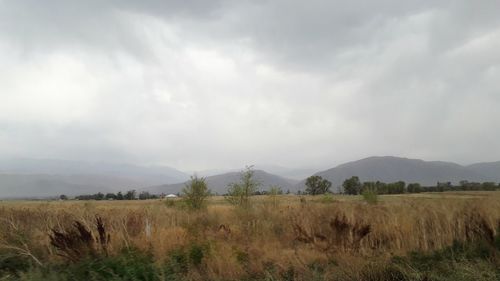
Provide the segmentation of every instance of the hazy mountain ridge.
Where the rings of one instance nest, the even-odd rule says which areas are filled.
[[[169,167],[157,166],[141,166],[126,164],[97,163],[73,161],[44,159],[0,159],[0,198],[21,197],[39,197],[56,196],[60,194],[75,195],[102,192],[112,192],[143,188],[147,186],[169,183],[182,182],[188,179],[188,175]]]
[[[19,159],[10,160],[0,159],[0,198],[15,197],[39,197],[56,196],[60,194],[77,195],[101,192],[109,192],[124,191],[132,189],[145,190],[156,193],[176,193],[181,191],[190,176],[173,168],[156,166],[149,167],[121,164],[92,163],[75,161]],[[480,163],[464,166],[452,162],[436,161],[428,161],[388,156],[382,157],[371,157],[342,164],[330,169],[314,173],[330,180],[333,184],[332,191],[337,192],[344,180],[353,176],[358,176],[363,181],[376,181],[391,182],[402,180],[408,183],[417,182],[423,185],[434,185],[439,181],[450,181],[454,183],[464,180],[482,182],[487,181],[500,182],[500,162],[490,162]],[[305,173],[307,169],[291,169],[274,166],[269,166],[273,172],[262,170],[266,166],[258,165],[255,171],[255,178],[262,183],[260,190],[266,190],[272,185],[280,186],[284,191],[305,190],[304,180],[300,181],[282,176],[295,170]],[[227,190],[228,184],[240,181],[240,171],[232,171],[225,173],[206,177],[210,189],[215,193],[224,194]],[[315,174],[312,172],[302,178]]]
[[[315,174],[327,179],[331,181],[333,185],[332,191],[338,192],[344,180],[353,176],[358,176],[361,181],[374,181],[393,182],[401,180],[407,183],[418,183],[429,186],[434,185],[438,182],[445,182],[450,181],[457,184],[460,180],[476,181],[480,182],[489,181],[496,181],[492,173],[497,169],[497,173],[500,173],[500,165],[491,167],[489,169],[483,168],[483,163],[465,166],[450,162],[438,161],[426,161],[418,159],[411,159],[398,157],[386,156],[380,157],[376,156],[342,164],[334,168],[319,172]],[[299,184],[299,189],[305,190],[304,181]]]
[[[492,181],[500,182],[500,161],[496,161],[498,162],[488,162],[478,163],[470,165],[467,166],[467,168],[476,172],[486,177],[490,177]]]
[[[254,179],[260,183],[259,190],[268,190],[270,186],[278,186],[282,188],[285,193],[288,189],[292,192],[296,191],[297,180],[289,179],[265,172],[261,170],[254,170]],[[227,192],[228,185],[231,183],[240,182],[241,172],[230,172],[222,174],[211,176],[205,178],[209,189],[214,193],[223,194]],[[143,189],[154,193],[174,193],[181,192],[186,183],[181,183],[179,184],[175,184],[155,186]]]
[[[299,181],[313,174],[318,171],[318,169],[306,168],[290,168],[274,165],[265,165],[257,164],[252,167],[256,170],[261,170],[266,172],[272,174],[285,178],[294,180]],[[224,174],[235,172],[238,172],[242,169],[231,168],[233,169],[228,168],[224,169],[211,169],[207,170],[195,171],[192,173],[202,177],[206,177]]]

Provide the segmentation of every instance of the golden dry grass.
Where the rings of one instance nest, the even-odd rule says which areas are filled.
[[[114,254],[124,247],[132,247],[151,251],[158,263],[163,263],[172,250],[196,243],[208,247],[208,257],[204,261],[204,276],[215,279],[236,279],[246,274],[263,272],[271,265],[279,271],[285,271],[289,268],[305,272],[315,263],[324,264],[334,262],[347,271],[355,265],[375,257],[382,260],[416,250],[429,251],[451,245],[455,240],[462,241],[487,238],[496,234],[500,225],[500,192],[453,192],[446,193],[381,196],[378,205],[365,204],[358,196],[334,196],[328,200],[321,197],[279,195],[277,200],[264,196],[254,197],[252,209],[239,209],[226,203],[223,197],[211,197],[206,210],[196,212],[158,200],[132,201],[0,201],[0,247],[13,247],[21,254],[29,254],[43,263],[53,262],[59,259],[49,240],[51,229],[68,229],[74,221],[79,221],[95,232],[94,220],[96,215],[103,218],[108,232],[111,236],[110,251]],[[202,279],[197,271],[190,273],[190,279]]]

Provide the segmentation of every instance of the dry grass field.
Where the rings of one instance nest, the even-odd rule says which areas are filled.
[[[378,204],[368,204],[359,196],[253,196],[251,208],[239,208],[228,204],[223,197],[211,197],[205,210],[191,211],[184,207],[181,200],[109,201],[0,201],[0,280],[500,280],[499,263],[500,192],[451,192],[380,196]],[[97,218],[102,219],[102,225],[95,222]],[[59,276],[68,268],[73,269]],[[142,259],[143,264],[136,265]]]

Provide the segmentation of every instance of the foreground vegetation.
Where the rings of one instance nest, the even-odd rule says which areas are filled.
[[[500,194],[496,192],[445,192],[404,195],[381,195],[374,204],[369,204],[360,196],[339,196],[335,195],[303,196],[284,195],[251,197],[248,205],[238,206],[221,197],[210,197],[202,209],[193,209],[180,200],[4,202],[0,202],[0,280],[500,280]]]

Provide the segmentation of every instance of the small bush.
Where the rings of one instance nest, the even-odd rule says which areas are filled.
[[[154,265],[153,257],[150,253],[145,253],[132,249],[122,251],[118,256],[93,259],[92,258],[88,259],[71,266],[64,271],[68,276],[68,280],[134,280],[155,281],[160,280],[160,273]]]
[[[193,265],[198,266],[201,264],[204,257],[204,250],[202,246],[196,244],[192,244],[189,251],[189,255],[190,261]]]
[[[165,199],[164,203],[166,207],[170,208],[174,208],[178,206],[179,205],[177,201],[174,199],[167,199],[169,198]]]
[[[189,266],[189,260],[185,252],[181,249],[176,249],[170,253],[170,257],[166,267],[166,272],[170,275],[186,274],[188,272]]]
[[[327,204],[332,203],[334,202],[334,198],[332,194],[326,193],[328,194],[323,195],[320,202],[323,203]]]
[[[378,196],[377,192],[372,189],[367,189],[363,191],[362,194],[364,201],[370,204],[377,204],[378,202]]]
[[[182,191],[184,196],[184,200],[186,204],[189,208],[197,210],[202,208],[205,206],[205,202],[206,198],[210,195],[210,192],[205,181],[205,178],[198,178],[196,175],[191,177],[191,180],[185,187]]]
[[[234,183],[229,184],[227,192],[226,200],[230,203],[239,207],[245,208],[249,208],[251,206],[251,202],[250,198],[257,190],[260,184],[254,177],[254,173],[253,166],[248,166],[245,170],[241,172],[240,178],[240,182]]]
[[[249,254],[246,252],[239,250],[237,250],[235,254],[236,256],[236,260],[241,264],[247,264],[249,261]]]
[[[6,252],[0,252],[0,280],[2,280],[2,276],[7,275],[16,275],[21,272],[29,270],[31,265],[29,261],[26,257],[13,254]]]

